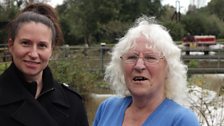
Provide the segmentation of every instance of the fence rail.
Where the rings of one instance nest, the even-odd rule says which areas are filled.
[[[182,58],[185,63],[188,64],[188,74],[224,74],[224,49],[222,48],[217,49],[205,48],[182,48]],[[194,61],[198,63],[198,66],[196,67],[191,68],[191,67],[188,63],[192,61]],[[193,52],[194,54],[192,55],[186,55],[186,52]],[[199,55],[194,53],[197,52],[201,54]],[[210,52],[210,54],[208,53],[206,54],[205,52]]]
[[[187,48],[183,48],[182,51],[182,57],[181,57],[186,64],[188,64],[188,74],[224,74],[224,49],[214,49],[204,48],[206,49],[200,48],[189,49]],[[59,49],[62,53],[65,56],[61,56],[61,58],[74,58],[78,53],[80,54],[82,53],[84,58],[89,58],[85,61],[87,62],[91,62],[98,63],[98,65],[91,65],[89,66],[93,68],[88,68],[92,70],[104,71],[105,64],[109,62],[110,58],[110,54],[106,53],[111,51],[110,47],[103,46],[93,47],[87,48],[79,46],[66,46],[64,47],[60,47]],[[10,56],[7,50],[7,48],[3,47],[1,48],[0,49],[0,62],[6,62],[10,60]],[[194,52],[201,52],[208,51],[214,53],[211,55],[200,55],[195,54],[193,55],[186,55],[185,52],[188,51],[196,53]],[[196,62],[198,66],[191,66],[192,61]]]
[[[188,70],[188,74],[223,74],[224,72],[224,68],[189,68]]]
[[[214,59],[218,61],[219,60],[224,60],[224,55],[182,55],[182,59],[185,60],[190,60],[195,59],[200,60],[201,59],[210,60]]]

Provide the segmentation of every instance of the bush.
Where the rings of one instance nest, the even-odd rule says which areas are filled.
[[[74,59],[74,58],[65,59],[61,60],[54,60],[50,62],[50,66],[55,78],[56,79],[61,82],[66,83],[72,87],[78,92],[82,95],[87,95],[94,90],[95,86],[94,86],[98,79],[100,75],[96,73],[92,73],[90,72],[86,69],[88,64],[84,63],[83,58],[78,56]]]
[[[0,74],[2,74],[9,66],[11,62],[4,62],[0,64]]]
[[[200,65],[199,64],[197,60],[190,60],[189,64],[188,62],[188,67],[191,68],[196,68]]]

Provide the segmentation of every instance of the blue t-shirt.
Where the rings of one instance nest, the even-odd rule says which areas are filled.
[[[142,126],[200,126],[198,121],[195,115],[191,110],[184,107],[178,104],[172,100],[166,98],[156,109],[151,115],[147,118]],[[105,100],[99,107],[96,114],[93,126],[122,126],[123,121],[124,119],[124,115],[127,108],[131,103],[133,99],[129,96],[130,97],[120,97],[114,96]]]

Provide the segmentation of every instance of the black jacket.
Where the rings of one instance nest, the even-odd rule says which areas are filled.
[[[44,70],[43,75],[43,88],[39,97],[36,100],[32,94],[32,90],[28,89],[25,85],[27,85],[23,77],[23,76],[15,66],[14,64],[11,64],[9,68],[0,76],[0,125],[3,126],[88,126],[88,123],[85,109],[80,96],[75,92],[69,88],[60,84],[53,79],[50,69],[48,67]]]

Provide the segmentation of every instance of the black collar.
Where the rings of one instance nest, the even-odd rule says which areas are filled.
[[[25,80],[24,76],[23,75],[13,63],[9,66],[9,67],[0,77],[0,105],[4,104],[8,104],[13,103],[17,101],[23,100],[28,98],[29,99],[34,99],[34,96],[28,90],[28,89],[23,85],[28,84]],[[52,74],[49,68],[50,67],[48,67],[44,69],[43,74],[43,88],[40,94],[40,97],[45,94],[45,93],[50,91],[54,91],[53,95],[52,95],[51,99],[53,103],[59,104],[66,107],[69,107],[69,101],[67,97],[65,95],[64,91],[61,86],[54,81]]]
[[[35,82],[35,81],[30,83],[26,81],[24,76],[22,72],[16,67],[14,63],[12,63],[9,68],[11,71],[11,68],[13,72],[14,71],[18,77],[18,79],[22,81],[22,86],[23,84],[25,88],[34,96],[35,96],[36,92],[36,86],[37,86]],[[47,66],[43,71],[43,76],[42,74],[43,82],[43,88],[41,92],[41,93],[46,91],[47,90],[52,89],[54,86],[54,81],[50,68]]]

